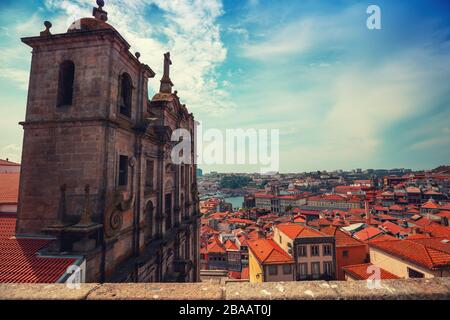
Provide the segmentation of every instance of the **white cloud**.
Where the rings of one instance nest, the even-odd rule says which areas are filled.
[[[28,88],[29,76],[29,72],[26,70],[22,69],[10,68],[0,67],[0,78],[2,78],[7,81],[11,81],[17,84],[20,89],[27,90]]]
[[[173,64],[171,71],[171,77],[182,100],[188,104],[188,108],[192,111],[201,110],[215,112],[229,108],[233,105],[227,98],[227,93],[221,89],[217,81],[216,69],[226,58],[227,51],[220,38],[220,31],[216,20],[223,12],[221,0],[196,0],[192,1],[184,0],[127,0],[125,1],[108,1],[104,8],[108,13],[108,22],[116,28],[132,46],[132,52],[139,51],[141,55],[141,60],[157,72],[156,80],[151,81],[150,85],[153,90],[159,90],[159,80],[162,74],[163,53],[170,51]],[[62,10],[60,16],[54,24],[57,30],[61,32],[65,31],[72,20],[85,16],[90,16],[93,2],[89,0],[63,1],[45,0],[47,7],[52,10]],[[153,5],[163,12],[162,22],[146,20],[144,13],[147,9],[152,10]]]
[[[244,56],[249,58],[267,61],[296,54],[301,54],[318,47],[322,50],[326,48],[330,48],[337,43],[346,39],[350,39],[355,37],[355,31],[362,32],[353,26],[364,11],[360,11],[360,6],[354,6],[332,16],[316,16],[300,18],[291,22],[277,26],[263,34],[263,40],[259,39],[255,42],[251,42],[247,43],[242,46]]]
[[[5,146],[0,149],[0,159],[4,159],[8,158],[10,161],[19,162],[21,161],[21,153],[22,149],[21,146],[15,144],[11,144]]]

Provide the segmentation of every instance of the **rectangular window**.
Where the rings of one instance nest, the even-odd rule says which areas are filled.
[[[154,161],[148,160],[146,162],[146,181],[145,179],[146,187],[153,189],[153,185],[154,167]]]
[[[311,266],[313,277],[317,278],[320,277],[320,263],[318,262],[313,262],[315,263],[311,263]]]
[[[270,275],[274,276],[278,274],[277,266],[270,266],[268,267],[269,275]]]
[[[332,249],[331,251],[332,246],[330,245],[323,245],[323,256],[331,256],[332,254]]]
[[[408,277],[411,278],[424,278],[424,274],[420,272],[410,268],[407,268],[408,272]]]
[[[330,262],[324,262],[323,265],[324,273],[329,276],[331,276],[333,273],[332,267],[332,263]]]
[[[299,269],[300,277],[303,278],[307,277],[308,273],[308,264],[306,263],[302,263],[300,264],[299,265]]]
[[[349,254],[348,250],[344,250],[343,253],[343,257],[347,258],[349,255]]]
[[[319,246],[317,245],[312,245],[311,248],[311,256],[317,256],[321,255],[319,253]]]
[[[298,256],[303,257],[307,257],[307,246],[298,246]]]
[[[121,155],[119,158],[119,170],[118,185],[121,186],[127,186],[128,182],[128,157],[126,156]]]
[[[283,265],[283,274],[286,275],[291,274],[292,272],[292,266],[290,265]]]

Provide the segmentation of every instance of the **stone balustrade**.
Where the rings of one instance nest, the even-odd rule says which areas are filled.
[[[69,288],[64,284],[0,284],[0,299],[5,300],[15,299],[22,300],[314,300],[375,300],[420,299],[435,300],[450,299],[450,278],[436,278],[432,279],[398,280],[386,280],[381,282],[381,289],[369,289],[365,281],[339,282],[326,282],[322,281],[308,282],[282,282],[268,283],[228,282],[174,283],[153,283],[143,284],[137,283],[109,284],[81,284],[79,289]]]

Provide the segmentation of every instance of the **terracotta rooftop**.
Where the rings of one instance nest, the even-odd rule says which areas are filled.
[[[280,247],[273,240],[263,239],[258,239],[260,240],[248,241],[249,250],[253,253],[255,257],[259,262],[261,264],[290,264],[294,263],[293,258]]]
[[[208,244],[207,248],[207,252],[210,253],[226,253],[226,251],[224,247],[220,241],[217,236],[213,236]]]
[[[450,243],[445,242],[446,238],[421,238],[423,239],[402,240],[377,242],[371,243],[370,246],[376,249],[381,250],[390,254],[411,262],[425,267],[432,270],[443,269],[450,269]]]
[[[229,239],[225,242],[225,245],[224,243],[226,249],[232,251],[238,251],[239,249],[235,243]]]
[[[49,243],[49,239],[23,238],[15,238],[16,216],[11,214],[0,214],[0,283],[55,283],[64,275],[68,267],[74,264],[78,259],[72,258],[40,257],[37,253]]]
[[[372,272],[367,272],[369,267],[373,267],[373,264],[367,263],[369,264],[352,265],[343,267],[344,272],[348,274],[354,278],[360,280],[366,280],[374,273]],[[393,279],[400,279],[399,277],[381,268],[380,267],[381,274],[380,272],[381,279],[386,279],[384,280]]]
[[[383,233],[380,229],[373,227],[370,226],[354,234],[354,237],[362,241],[366,241],[371,239]]]
[[[322,237],[327,236],[321,232],[318,231],[308,227],[302,225],[291,223],[286,223],[284,224],[280,224],[276,226],[277,229],[293,240],[297,238],[314,237]]]
[[[440,206],[433,201],[431,200],[428,201],[424,204],[423,204],[421,208],[426,209],[438,209]]]
[[[336,244],[336,248],[337,247],[358,246],[365,245],[365,244],[354,238],[350,235],[336,227],[327,227],[321,230],[322,233],[335,237]]]
[[[19,173],[4,173],[0,175],[0,204],[17,204],[18,200],[18,195],[20,175]]]

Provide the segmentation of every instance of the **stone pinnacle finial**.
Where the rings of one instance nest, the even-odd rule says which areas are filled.
[[[138,60],[139,60],[141,55],[140,52],[136,52],[135,55]]]
[[[85,187],[85,197],[83,210],[80,222],[79,224],[84,225],[88,225],[92,224],[91,217],[90,198],[90,187],[91,186],[87,185]]]
[[[164,71],[163,76],[161,80],[160,92],[163,93],[172,93],[172,90],[173,84],[170,78],[170,65],[172,65],[172,62],[170,56],[170,52],[168,52],[164,54]]]
[[[103,0],[97,0],[96,2],[98,6],[98,8],[93,7],[93,16],[97,19],[101,20],[105,22],[108,20],[108,16],[107,18],[108,13],[107,12],[103,10],[103,8],[105,4]]]
[[[40,36],[47,36],[51,35],[50,28],[52,27],[52,23],[49,21],[44,21],[44,25],[46,29],[44,31],[40,32]]]

